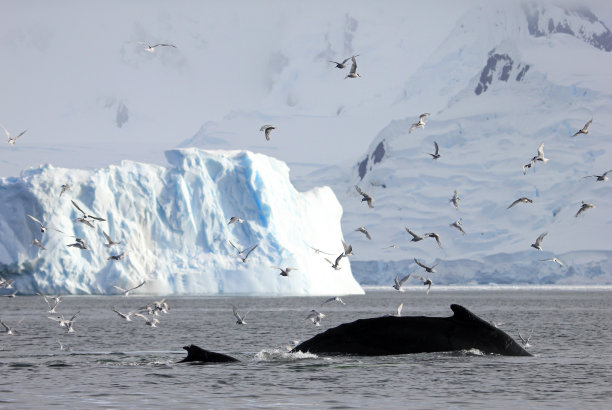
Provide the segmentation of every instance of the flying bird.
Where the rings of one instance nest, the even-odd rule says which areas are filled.
[[[112,247],[114,245],[118,245],[122,243],[123,242],[117,242],[112,240],[108,234],[104,231],[102,231],[103,235],[107,241],[108,242],[104,245],[108,248]]]
[[[129,289],[125,289],[120,287],[116,285],[113,285],[113,287],[123,292],[125,297],[129,296],[129,294],[130,292],[143,286],[146,282],[147,281],[144,281],[138,285],[134,287]]]
[[[8,138],[8,142],[10,145],[14,145],[17,139],[27,132],[27,130],[25,130],[18,134],[17,136],[13,137],[11,135],[7,129],[2,125],[0,124],[4,130],[4,131]]]
[[[449,226],[457,229],[464,235],[466,234],[463,228],[462,227],[462,220],[460,217],[460,219],[456,221],[449,225]]]
[[[290,272],[295,270],[299,270],[296,268],[292,268],[290,267],[284,268],[276,266],[272,266],[272,268],[278,269],[281,270],[280,276],[285,276],[285,277],[289,276]]]
[[[532,247],[540,251],[542,251],[541,243],[544,238],[547,234],[547,232],[544,232],[546,233],[542,233],[536,240],[535,243],[531,244],[531,248]]]
[[[28,217],[34,221],[39,224],[41,232],[44,233],[49,229],[52,229],[60,233],[64,233],[63,232],[55,228],[45,226],[41,221],[31,215],[27,214]]]
[[[136,312],[133,312],[123,313],[117,310],[116,309],[115,307],[111,307],[111,310],[121,317],[127,321],[132,321],[131,318],[131,316]]]
[[[61,296],[51,297],[47,298],[47,296],[43,294],[39,293],[37,294],[41,296],[42,296],[45,302],[49,308],[48,313],[56,313],[56,309],[59,304],[62,300],[61,301]],[[50,299],[54,302],[53,306],[51,306]]]
[[[530,203],[534,202],[530,199],[526,197],[522,197],[512,202],[507,208],[508,209],[509,209],[516,205],[520,203]]]
[[[353,56],[351,57],[352,63],[349,74],[344,78],[353,78],[362,77],[356,71],[357,69],[356,56]]]
[[[433,283],[430,278],[428,278],[416,275],[413,275],[413,277],[422,281],[424,286],[427,285],[428,287],[426,291],[426,295],[428,295],[432,285],[433,285]]]
[[[83,250],[90,250],[90,249],[83,239],[79,238],[77,238],[76,242],[72,244],[69,244],[66,246],[70,247],[74,247]]]
[[[107,258],[107,260],[111,260],[118,261],[122,259],[128,251],[125,251],[117,255],[112,255]]]
[[[575,217],[577,217],[582,213],[591,208],[594,208],[595,206],[595,205],[582,201],[582,205],[581,207],[575,215]]]
[[[335,262],[333,262],[327,258],[323,258],[332,265],[330,266],[336,270],[342,269],[339,266],[339,264],[342,258],[346,256],[345,255],[343,251],[336,259]]]
[[[432,273],[436,272],[434,268],[439,264],[439,262],[434,265],[431,267],[426,266],[415,258],[414,259],[415,263],[419,266],[425,269],[427,273]]]
[[[546,259],[540,259],[540,261],[551,261],[563,267],[565,267],[565,266],[558,258],[554,257]]]
[[[337,297],[332,297],[324,301],[321,305],[333,302],[337,302],[343,305],[347,305],[346,304],[341,298],[336,296]]]
[[[151,318],[150,318],[140,313],[134,313],[133,315],[144,319],[146,324],[147,325],[151,327],[157,327],[157,324],[161,322],[155,317]]]
[[[597,182],[598,181],[604,182],[608,180],[607,174],[610,172],[612,172],[612,170],[609,170],[607,171],[601,175],[592,175],[586,176],[583,178],[595,177]]]
[[[236,319],[237,319],[236,324],[243,325],[247,325],[246,318],[249,312],[248,311],[243,315],[242,316],[238,313],[237,308],[233,305],[232,304],[233,313]]]
[[[584,127],[576,132],[572,137],[574,137],[580,134],[585,134],[585,135],[589,134],[589,130],[588,129],[591,124],[593,120],[593,118],[591,118],[584,126]]]
[[[396,315],[397,317],[401,317],[401,312],[403,308],[403,303],[401,303],[397,308]]]
[[[61,186],[61,191],[59,196],[61,197],[66,191],[71,190],[71,186],[67,183],[66,183],[62,185]]]
[[[342,63],[330,60],[329,62],[336,64],[335,68],[342,69],[346,68],[346,64],[350,59],[351,61],[352,57],[350,57],[345,59],[341,62]],[[358,55],[353,56],[356,57],[360,55]]]
[[[409,133],[418,128],[424,128],[426,124],[425,119],[426,118],[431,114],[429,113],[424,113],[419,116],[419,121],[415,123],[412,124],[410,130],[409,128]]]
[[[353,256],[354,255],[352,251],[353,250],[352,245],[348,245],[341,239],[342,244],[344,249],[344,251],[343,255],[347,257],[349,256]]]
[[[325,252],[317,248],[315,248],[309,245],[309,246],[315,253],[316,254],[323,254],[332,256],[335,254]]]
[[[435,141],[434,140],[435,152],[433,153],[426,153],[431,156],[432,156],[433,161],[434,160],[438,159],[441,155],[439,153],[439,147],[437,142]]]
[[[137,43],[146,47],[145,50],[152,53],[155,51],[155,48],[160,47],[171,47],[176,48],[176,46],[175,45],[162,43],[151,45],[146,42],[139,41],[141,42],[137,42]]]
[[[258,244],[256,244],[246,253],[244,257],[243,258],[240,254],[236,256],[244,263],[246,263],[247,259],[252,252],[258,247]]]
[[[362,226],[354,230],[357,231],[358,231],[362,233],[366,236],[366,238],[370,240],[372,239],[371,236],[365,227]]]
[[[269,141],[270,139],[270,132],[275,129],[276,129],[276,127],[271,125],[263,125],[260,129],[260,131],[264,131],[266,140]]]
[[[81,212],[82,216],[75,219],[75,221],[83,223],[93,228],[94,227],[90,220],[91,219],[98,221],[106,221],[106,219],[92,215],[86,214],[78,205],[74,200],[70,200],[75,208],[80,212]]]
[[[397,291],[402,292],[404,291],[402,287],[403,284],[410,278],[411,274],[409,274],[405,276],[400,280],[399,278],[399,274],[396,274],[396,276],[394,280],[394,284],[392,287],[397,290]]]
[[[453,204],[454,207],[458,210],[459,210],[459,202],[461,199],[458,195],[458,194],[457,190],[454,190],[454,192],[453,197],[448,201]]]
[[[0,319],[0,325],[4,327],[7,335],[15,335],[13,334],[17,331],[10,327],[6,324]],[[23,317],[17,324],[16,326],[17,326],[23,321]]]
[[[229,225],[233,223],[242,223],[245,221],[241,218],[236,216],[232,216],[228,222],[228,226]]]
[[[38,247],[42,250],[46,250],[46,249],[42,244],[37,238],[34,238],[30,244]]]
[[[546,163],[549,159],[544,157],[543,146],[544,148],[544,143],[542,142],[539,146],[537,150],[537,154],[539,154],[533,158],[534,160],[539,161]]]
[[[358,193],[364,197],[360,200],[363,202],[367,202],[368,206],[371,208],[375,207],[373,205],[373,203],[374,199],[369,195],[361,190],[359,187],[360,186],[355,185],[355,187]]]
[[[438,234],[434,232],[430,233],[426,233],[425,236],[433,238],[435,238],[436,241],[439,247],[442,248],[442,246],[439,234]]]
[[[522,337],[522,336],[518,330],[518,335],[520,339],[524,346],[525,347],[529,347],[530,345],[529,341],[533,333],[533,329],[532,328],[529,335],[526,339]]]
[[[426,237],[425,236],[421,236],[416,234],[409,229],[410,228],[405,227],[405,229],[412,237],[411,242],[417,242],[422,240]]]
[[[306,320],[311,320],[314,325],[315,323],[315,326],[320,326],[320,320],[326,316],[325,314],[321,313],[314,309],[313,309],[305,319]]]

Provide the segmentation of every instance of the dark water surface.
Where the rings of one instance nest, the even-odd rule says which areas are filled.
[[[368,291],[365,296],[345,296],[346,306],[330,304],[320,307],[323,297],[169,297],[170,313],[160,316],[158,328],[147,327],[141,318],[128,323],[110,310],[111,305],[124,312],[134,309],[160,298],[139,296],[121,297],[66,297],[56,311],[68,318],[80,309],[73,334],[47,318],[47,307],[41,297],[0,298],[0,318],[19,332],[15,335],[0,334],[1,408],[35,408],[46,407],[77,408],[270,408],[489,408],[496,407],[547,408],[612,408],[612,293],[609,289],[567,290],[522,289],[516,290],[435,290],[428,296],[420,292]],[[305,354],[288,354],[286,348],[294,340],[302,341],[326,329],[354,319],[392,314],[403,301],[403,315],[451,316],[450,303],[459,303],[484,319],[498,322],[500,328],[516,338],[517,330],[526,335],[533,328],[530,351],[536,357],[503,357],[472,352],[440,353],[377,357],[321,357]],[[240,358],[240,363],[205,365],[175,364],[186,355],[181,346],[192,344]],[[313,307],[327,314],[320,328],[303,319]],[[246,326],[236,325],[230,307],[234,303],[240,311],[249,311]]]

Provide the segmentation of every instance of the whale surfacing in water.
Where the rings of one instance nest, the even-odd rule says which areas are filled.
[[[192,345],[182,347],[187,351],[187,357],[178,362],[180,363],[189,362],[212,363],[238,362],[239,360],[227,355],[206,350],[192,344]]]
[[[295,347],[292,351],[329,354],[347,354],[368,356],[455,351],[477,349],[485,353],[512,356],[532,356],[510,336],[460,305],[452,304],[451,309],[455,315],[448,317],[405,316],[401,317],[391,316],[363,319],[343,324],[319,334]]]

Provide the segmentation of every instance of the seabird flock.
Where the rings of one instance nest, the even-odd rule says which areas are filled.
[[[148,326],[155,327],[160,322],[156,317],[160,312],[168,313],[168,303],[163,299],[153,303],[126,313],[119,312],[115,307],[111,307],[112,311],[126,321],[132,321],[132,317],[143,318]],[[333,262],[329,258],[324,258],[335,271],[341,269],[340,263],[343,258],[353,255],[352,246],[347,244],[341,239],[343,250],[339,253],[329,253],[310,246],[315,253],[333,256],[337,255]],[[87,213],[72,199],[72,206],[81,213],[74,221],[95,229],[95,224],[107,219]],[[357,54],[338,62],[329,60],[338,69],[343,70],[351,62],[349,72],[344,79],[362,77],[357,71]],[[430,278],[412,274],[405,275],[400,279],[397,273],[392,287],[398,291],[403,292],[402,285],[412,277],[422,282],[427,288],[428,295],[433,283]],[[545,163],[550,160],[544,156],[544,143],[540,143],[536,154],[523,168],[524,174],[538,162]],[[243,249],[228,240],[231,246],[237,253],[236,257],[246,264],[249,256],[259,246],[255,244]],[[74,332],[74,323],[80,312],[76,312],[68,321],[63,315],[48,318],[57,322],[69,332]],[[406,231],[411,235],[411,242],[419,242],[427,238],[434,238],[441,249],[442,247],[440,236],[434,232],[418,235],[405,226]],[[61,301],[61,296],[49,297],[40,293],[49,308],[48,313],[56,314],[56,309]],[[135,42],[144,47],[144,51],[154,53],[156,49],[165,47],[176,48],[173,44],[162,43],[152,44],[143,41]],[[412,124],[408,130],[408,135],[419,128],[424,129],[430,113],[419,114],[418,121]],[[355,189],[370,209],[374,209],[374,198],[355,184]],[[37,224],[42,234],[50,229],[65,234],[56,228],[46,225],[33,215],[26,216]],[[326,315],[313,309],[306,318],[317,326]],[[75,242],[66,246],[88,251],[92,250],[82,238],[75,237]],[[145,285],[146,281],[142,281],[139,285],[126,289],[118,285],[112,285],[126,297],[133,291]],[[11,146],[15,145],[18,139],[25,134],[25,130],[14,136],[1,124]],[[236,319],[236,324],[245,325],[248,312],[243,315],[239,314],[236,307],[232,306],[233,315]],[[277,128],[272,125],[267,124],[259,127],[268,142],[271,138],[271,131]],[[111,264],[125,259],[127,250],[117,254],[109,255],[107,259]],[[270,266],[279,270],[281,276],[289,277],[291,272],[299,270],[292,267]],[[114,240],[102,229],[103,236],[106,240],[105,247],[110,248],[123,242]],[[424,269],[426,273],[434,273],[438,262],[430,267],[414,258],[415,264]],[[426,153],[435,161],[441,157],[439,145],[434,140],[434,153]],[[521,197],[510,204],[507,208],[511,208],[518,204],[532,204],[532,199]],[[582,134],[587,135],[593,119],[592,118],[578,131],[572,137]],[[542,233],[531,246],[542,252],[541,242],[548,233]],[[449,202],[458,210],[460,198],[456,189]],[[449,225],[465,235],[461,218]],[[595,205],[584,202],[575,215],[577,217]],[[601,175],[590,175],[583,178],[593,177],[598,181],[607,181],[609,170]],[[12,289],[12,281],[0,278],[0,288]],[[38,238],[34,238],[31,243],[42,251],[48,250]],[[60,186],[60,197],[73,188],[68,182]],[[237,216],[232,216],[227,225],[244,223],[245,220]],[[354,230],[364,234],[368,240],[373,239],[364,225]],[[344,301],[337,296],[324,301],[322,304],[337,302],[345,306]],[[15,330],[0,320],[0,324],[5,328],[7,334],[14,334]],[[539,261],[553,261],[561,266],[565,266],[558,258],[553,257]],[[397,316],[401,316],[402,304],[397,308]],[[525,339],[519,336],[527,346],[531,335]],[[14,297],[16,290],[14,294],[1,296]],[[398,248],[392,245],[386,248]]]

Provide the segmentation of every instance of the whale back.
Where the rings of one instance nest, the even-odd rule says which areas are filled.
[[[516,356],[531,356],[508,335],[460,305],[450,305],[454,316],[445,317],[405,316],[401,317],[389,316],[375,318],[361,319],[329,329],[298,345],[293,351],[334,354],[377,355],[389,355],[466,350],[477,349],[485,353]]]
[[[238,360],[230,356],[220,353],[209,351],[192,344],[192,345],[182,347],[187,351],[187,357],[180,361],[178,363],[189,362],[213,363],[228,362],[237,362]]]

